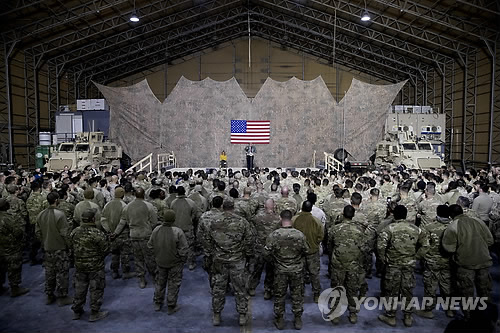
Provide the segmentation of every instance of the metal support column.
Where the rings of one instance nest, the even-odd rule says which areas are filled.
[[[450,61],[445,64],[442,73],[442,85],[441,89],[442,91],[441,106],[442,112],[444,112],[446,117],[445,124],[446,129],[445,132],[445,162],[450,164],[453,160],[454,146],[454,95],[455,73],[455,61]]]
[[[8,43],[4,43],[0,58],[1,62],[0,77],[0,123],[0,161],[6,163],[13,164],[14,160],[13,128],[13,115],[11,91],[10,72],[10,60],[17,42],[17,41]]]
[[[475,137],[476,115],[477,91],[477,57],[476,52],[472,52],[462,59],[463,73],[463,107],[462,130],[462,149],[461,153],[462,165],[464,168],[474,165],[475,151]]]
[[[485,40],[490,57],[491,70],[490,83],[489,123],[488,138],[488,164],[490,167],[494,164],[500,163],[500,88],[500,54],[498,54],[498,40],[491,44]]]
[[[25,89],[25,104],[26,126],[26,150],[28,166],[31,169],[35,167],[35,148],[38,143],[38,134],[40,130],[39,94],[38,79],[38,69],[39,63],[30,50],[25,50],[24,55],[24,67]]]

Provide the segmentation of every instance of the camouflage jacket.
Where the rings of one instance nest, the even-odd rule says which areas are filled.
[[[288,197],[282,197],[276,201],[275,204],[276,208],[276,212],[279,214],[284,210],[290,210],[294,216],[297,212],[297,203],[295,199]]]
[[[94,202],[88,199],[84,199],[86,200],[80,202],[75,206],[73,218],[75,227],[79,226],[82,222],[81,217],[83,213],[84,212],[89,209],[97,209],[97,212],[95,218],[95,222],[98,228],[101,228],[101,210],[99,206]]]
[[[36,231],[37,238],[41,240],[43,248],[46,251],[66,250],[70,243],[68,236],[69,234],[69,226],[67,222],[65,214],[61,211],[51,206],[48,207],[37,216]]]
[[[209,229],[211,224],[216,220],[223,217],[223,212],[221,209],[213,208],[208,211],[202,214],[199,221],[197,232],[197,237],[201,244],[201,245],[207,255],[207,250],[210,250],[210,238]]]
[[[178,227],[184,231],[184,232],[192,230],[196,219],[200,216],[198,212],[198,208],[194,201],[188,198],[184,195],[182,195],[173,200],[171,204],[171,209],[175,211],[176,216],[174,226]]]
[[[328,233],[328,249],[331,249],[331,262],[336,269],[346,270],[357,269],[362,263],[364,253],[368,251],[366,244],[366,239],[363,226],[356,222],[344,218],[342,223],[332,226]]]
[[[435,221],[426,225],[423,229],[429,242],[429,246],[428,250],[425,255],[424,258],[428,266],[432,268],[449,268],[450,264],[450,254],[445,251],[444,250],[441,243],[442,237],[444,232],[450,223],[451,221],[450,219],[437,217]]]
[[[327,224],[328,228],[331,226],[336,224],[337,222],[338,217],[342,215],[343,214],[343,210],[346,205],[346,203],[343,198],[332,198],[325,209],[325,212],[327,216]]]
[[[415,200],[410,196],[409,196],[405,198],[401,198],[398,204],[401,205],[405,206],[407,209],[407,216],[406,220],[410,222],[410,223],[414,223],[416,222],[417,210],[417,206]]]
[[[60,201],[57,207],[57,209],[61,210],[65,215],[69,226],[70,226],[70,230],[68,231],[71,231],[76,228],[76,227],[73,216],[74,216],[75,205],[67,201]]]
[[[72,245],[74,252],[75,266],[78,271],[85,272],[94,272],[104,270],[104,260],[109,250],[109,244],[104,233],[97,228],[95,224],[91,223],[83,223],[78,227],[72,231],[70,236],[72,241]]]
[[[29,220],[31,224],[36,224],[36,218],[40,212],[47,208],[48,207],[48,203],[45,197],[39,192],[32,192],[26,202],[26,206],[29,216]]]
[[[255,238],[248,221],[236,214],[225,210],[221,217],[211,222],[208,228],[208,235],[209,241],[205,250],[207,254],[213,256],[214,260],[225,262],[234,262],[243,260],[247,257],[253,256],[253,249],[255,242]]]
[[[15,219],[20,223],[24,225],[24,221],[28,216],[28,214],[25,203],[15,195],[13,194],[9,194],[6,198],[10,205],[10,207],[8,211],[13,217]]]
[[[281,227],[270,234],[267,238],[265,248],[265,254],[273,259],[275,270],[277,272],[281,272],[298,273],[302,272],[304,264],[304,258],[308,251],[308,246],[304,234],[298,230],[292,227]]]
[[[24,229],[25,231],[24,225],[19,224],[8,212],[0,212],[0,256],[3,255],[7,256],[22,251],[23,247]]]
[[[254,221],[254,225],[256,232],[256,251],[262,251],[265,245],[267,237],[276,229],[280,228],[280,215],[274,212],[260,211],[255,217]]]
[[[377,248],[378,256],[387,266],[415,266],[417,257],[417,249],[420,245],[419,253],[419,257],[426,252],[429,246],[428,239],[425,234],[420,228],[406,220],[396,220],[380,232],[377,239]]]
[[[250,198],[240,198],[242,199],[235,200],[235,213],[246,219],[247,221],[251,221],[254,217],[255,213],[254,206]]]
[[[433,197],[429,199],[426,199],[422,200],[418,205],[418,213],[420,214],[421,222],[421,226],[423,227],[433,222],[435,219],[437,215],[437,207],[442,204],[441,200],[436,196]]]
[[[153,205],[157,212],[158,222],[160,223],[164,221],[164,213],[166,209],[168,209],[165,201],[158,198],[151,201],[152,206]]]
[[[360,207],[360,211],[365,215],[370,223],[374,225],[376,229],[380,223],[386,216],[387,210],[387,206],[384,202],[380,201],[374,201],[368,200],[367,202],[363,202],[362,206]]]

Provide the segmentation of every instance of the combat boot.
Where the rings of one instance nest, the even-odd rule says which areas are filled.
[[[49,305],[53,304],[56,300],[56,299],[55,295],[51,294],[52,295],[47,295],[46,305]]]
[[[264,300],[270,300],[272,297],[272,295],[270,291],[265,291],[264,294]]]
[[[154,311],[156,312],[161,311],[162,306],[163,305],[159,303],[155,303],[154,306]]]
[[[118,271],[113,271],[112,276],[113,279],[117,279],[121,277]]]
[[[411,314],[404,314],[404,318],[403,322],[406,327],[411,327],[413,323],[413,319]]]
[[[81,312],[74,312],[73,315],[72,320],[80,320],[83,313],[83,311],[79,311]]]
[[[17,286],[11,288],[11,297],[16,297],[21,296],[29,292],[30,290],[30,289]]]
[[[190,271],[194,270],[196,267],[196,263],[191,263],[188,268],[189,268]]]
[[[247,315],[245,314],[240,314],[239,317],[239,325],[241,326],[245,326],[247,321]]]
[[[424,310],[418,310],[414,313],[419,316],[428,319],[433,319],[434,317],[434,313],[433,315],[432,311]]]
[[[274,324],[278,330],[283,330],[285,326],[284,320],[283,316],[277,316],[274,321]]]
[[[301,316],[295,316],[294,321],[294,328],[297,330],[301,330],[303,325],[302,321]]]
[[[107,311],[92,311],[88,321],[90,322],[94,322],[102,319],[108,316],[109,312]]]
[[[214,312],[213,315],[213,326],[220,326],[221,320],[221,316],[220,312]]]
[[[378,318],[381,321],[393,327],[397,326],[396,325],[396,321],[395,317],[391,317],[384,315],[379,315]]]
[[[313,297],[314,303],[318,303],[320,294],[319,293],[315,293]]]
[[[255,289],[250,289],[248,292],[249,296],[253,297],[254,295],[255,297],[256,293]]]
[[[145,277],[140,277],[139,280],[139,286],[142,290],[143,289],[146,287],[146,282]]]
[[[62,307],[67,305],[71,305],[73,303],[73,299],[71,297],[65,296],[66,297],[61,297],[57,299],[57,303],[59,307]]]
[[[167,310],[167,314],[170,315],[171,315],[178,311],[179,310],[179,306],[175,305],[176,306],[168,306]]]
[[[357,314],[356,312],[351,312],[348,317],[350,323],[352,324],[356,324],[358,319]]]
[[[454,318],[455,316],[455,314],[453,310],[448,310],[445,312],[447,317],[450,318]]]
[[[332,319],[331,322],[333,325],[337,325],[340,321],[340,317],[336,317]]]

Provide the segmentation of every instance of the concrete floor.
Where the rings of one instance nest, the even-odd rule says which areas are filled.
[[[108,257],[106,287],[102,309],[111,312],[106,319],[93,323],[87,321],[89,315],[88,302],[85,308],[86,312],[80,321],[71,321],[72,313],[70,306],[61,308],[54,304],[49,306],[45,305],[44,284],[44,271],[40,265],[31,267],[27,263],[23,267],[23,286],[31,288],[30,294],[16,298],[9,298],[9,291],[0,297],[0,332],[164,332],[184,332],[215,331],[223,333],[236,332],[260,332],[277,331],[273,324],[273,302],[263,300],[263,284],[259,285],[256,296],[251,299],[249,307],[252,319],[246,327],[239,327],[235,308],[234,297],[227,295],[225,308],[222,314],[222,323],[220,327],[213,327],[211,323],[211,300],[206,272],[199,266],[193,271],[184,270],[184,278],[179,297],[180,310],[171,316],[167,315],[165,306],[160,313],[153,311],[153,299],[154,287],[149,279],[146,289],[139,289],[137,279],[121,280],[113,280],[109,271],[109,259]],[[398,313],[397,327],[392,328],[376,320],[381,311],[361,309],[357,325],[350,324],[344,314],[339,325],[334,326],[323,320],[317,304],[313,303],[310,285],[306,286],[303,322],[303,332],[419,332],[443,332],[450,320],[445,316],[443,311],[437,312],[434,320],[423,319],[415,316],[413,328],[405,328],[402,322],[402,314]],[[498,305],[500,296],[499,290],[500,272],[497,257],[491,271],[494,283],[493,300]],[[293,328],[290,300],[287,300],[286,328],[283,332],[296,332]],[[329,287],[329,281],[326,276],[327,266],[327,257],[322,256],[321,280],[323,288]],[[380,279],[375,278],[368,280],[370,288],[369,296],[378,296]],[[421,275],[417,275],[416,296],[423,296],[423,289]]]

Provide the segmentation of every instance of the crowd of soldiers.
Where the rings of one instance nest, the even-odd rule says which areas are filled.
[[[436,298],[438,286],[440,296],[491,297],[492,284],[489,269],[492,264],[492,253],[498,254],[500,235],[500,169],[458,172],[450,166],[424,172],[400,168],[386,168],[362,173],[305,169],[301,171],[260,169],[236,171],[224,170],[174,172],[164,171],[155,173],[112,171],[102,168],[50,173],[43,169],[30,174],[21,170],[0,173],[0,264],[2,288],[7,274],[12,298],[28,293],[29,289],[21,287],[22,263],[37,265],[44,261],[46,304],[72,305],[74,321],[80,319],[90,289],[90,322],[107,317],[108,311],[101,311],[105,286],[105,258],[110,254],[112,279],[137,277],[139,288],[145,288],[150,278],[155,287],[153,305],[155,311],[161,311],[167,294],[167,314],[179,311],[177,302],[185,264],[190,271],[196,269],[197,259],[201,255],[202,268],[207,272],[212,297],[213,325],[219,327],[228,289],[234,293],[240,326],[248,324],[248,298],[254,297],[264,271],[264,300],[274,299],[275,327],[284,329],[285,300],[289,289],[295,329],[301,329],[305,286],[311,284],[313,301],[317,303],[322,292],[320,259],[323,254],[329,258],[328,273],[332,287],[343,286],[346,291],[348,302],[348,320],[355,325],[359,311],[354,298],[366,297],[373,270],[380,280],[380,297],[400,297],[409,303],[414,291],[416,271],[423,273],[424,296]],[[378,318],[390,326],[396,326],[396,309],[390,308]],[[423,318],[434,319],[435,302],[415,312]],[[403,306],[403,324],[412,327],[412,308]],[[74,298],[68,295],[69,273],[74,265]],[[462,315],[467,320],[471,312],[463,308]],[[456,314],[448,309],[446,315],[453,318]],[[331,320],[334,325],[341,321],[338,317]],[[131,255],[135,260],[132,272]]]

